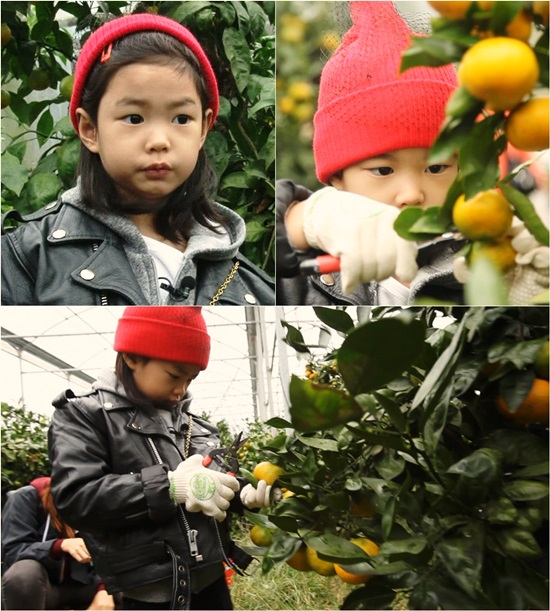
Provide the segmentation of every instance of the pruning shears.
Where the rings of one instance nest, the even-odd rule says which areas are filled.
[[[243,432],[240,432],[229,447],[221,448],[217,448],[209,452],[204,458],[202,464],[204,467],[208,467],[213,461],[230,475],[235,476],[239,470],[239,464],[237,454],[242,445],[247,441],[247,437],[243,439]]]

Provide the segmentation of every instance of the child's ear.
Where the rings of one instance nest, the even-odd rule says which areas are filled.
[[[125,363],[128,367],[129,369],[133,371],[135,370],[138,363],[138,359],[134,356],[126,353],[122,353],[122,357]]]
[[[78,108],[76,112],[78,120],[79,136],[83,144],[93,153],[98,153],[99,151],[97,136],[97,130],[88,113],[83,108]]]
[[[207,135],[212,125],[213,121],[213,113],[212,109],[208,109],[205,111],[205,115],[203,119],[201,135],[201,148],[205,141]]]

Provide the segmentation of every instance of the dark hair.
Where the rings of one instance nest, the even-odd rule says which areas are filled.
[[[123,353],[117,353],[115,368],[115,374],[117,379],[122,385],[126,393],[128,399],[134,402],[139,403],[144,401],[144,397],[137,388],[132,371],[123,358]],[[142,359],[144,363],[150,360],[148,357],[144,357],[132,354],[127,355],[135,359]]]
[[[175,66],[182,73],[190,71],[200,97],[204,114],[209,102],[208,90],[197,59],[190,49],[173,37],[163,32],[145,31],[133,33],[114,42],[110,59],[104,63],[97,61],[90,71],[81,99],[81,106],[89,115],[93,123],[97,125],[98,107],[110,81],[120,68],[135,63],[144,63]],[[189,230],[193,220],[204,226],[215,230],[214,223],[224,223],[223,217],[215,210],[212,200],[217,186],[215,174],[203,148],[200,149],[196,166],[188,179],[169,196],[166,204],[156,216],[156,230],[165,238],[176,241],[189,237]],[[90,152],[82,143],[78,171],[83,202],[89,207],[99,211],[124,214],[124,209],[119,205],[114,183],[104,169],[98,154]]]

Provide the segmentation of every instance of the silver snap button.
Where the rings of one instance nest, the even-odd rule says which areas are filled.
[[[104,407],[108,409],[113,407],[113,404],[110,402],[105,402],[104,405]]]
[[[91,280],[95,278],[95,274],[92,270],[88,269],[83,269],[80,273],[81,278],[85,280]]]
[[[334,286],[335,282],[334,277],[330,274],[324,274],[320,276],[320,280],[324,285],[329,286]]]
[[[205,433],[209,433],[209,430],[205,428],[201,428],[201,430],[200,428],[201,432]]]
[[[211,446],[215,446],[217,444],[213,443],[215,442],[209,441],[208,440],[207,445],[211,447]]]
[[[244,296],[245,301],[250,304],[256,304],[257,302],[256,298],[251,294],[246,293]]]
[[[62,229],[57,229],[59,230],[56,230],[51,234],[53,239],[61,239],[65,237],[66,237],[67,233],[66,231]]]
[[[139,430],[140,429],[140,425],[136,423],[132,423],[132,427],[135,429]]]

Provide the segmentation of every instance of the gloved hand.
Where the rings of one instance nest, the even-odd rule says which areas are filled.
[[[523,226],[518,232],[516,228],[515,235],[510,242],[516,253],[516,266],[507,277],[509,284],[509,299],[511,304],[516,305],[528,304],[537,295],[549,288],[550,249],[546,246],[542,246]]]
[[[505,276],[508,287],[508,298],[511,305],[526,305],[531,303],[532,299],[549,288],[550,248],[541,245],[524,226],[524,224],[515,217],[513,225],[509,232],[511,238],[511,246],[516,250],[515,265]],[[459,282],[464,283],[468,281],[469,275],[469,269],[465,257],[461,256],[456,258],[453,264],[453,272]]]
[[[217,521],[223,521],[226,516],[225,510],[229,507],[230,501],[240,487],[238,480],[233,476],[207,468],[202,465],[203,455],[194,455],[179,464],[175,471],[169,471],[168,475],[170,482],[170,493],[173,500],[177,503],[184,503],[187,510],[191,512],[201,512],[208,516],[214,517]]]
[[[318,248],[340,259],[341,280],[344,293],[350,294],[360,282],[379,281],[394,275],[403,282],[410,282],[419,270],[416,263],[417,245],[398,236],[393,227],[396,218],[400,212],[398,208],[355,194],[338,190],[333,187],[326,187],[311,195],[304,206],[303,229],[307,242],[311,247]]]
[[[272,495],[272,486],[267,484],[266,480],[258,480],[257,488],[254,488],[251,484],[247,484],[241,491],[240,496],[242,503],[249,509],[267,507],[280,500],[282,493],[279,487],[274,489]]]

